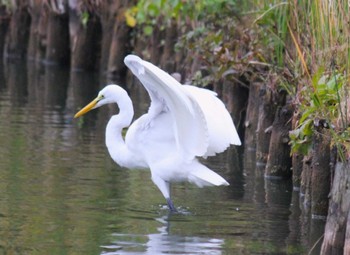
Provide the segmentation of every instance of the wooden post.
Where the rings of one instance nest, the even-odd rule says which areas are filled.
[[[70,10],[70,16],[69,23],[70,31],[71,53],[71,70],[77,71],[82,70],[97,70],[99,66],[100,51],[101,39],[101,27],[100,22],[95,13],[89,12],[89,17],[87,23],[83,24],[81,20],[82,19],[75,8],[75,10]]]
[[[349,239],[344,240],[349,237],[349,227],[350,197],[350,164],[338,162],[336,165],[335,173],[332,188],[330,193],[331,197],[329,203],[328,215],[325,230],[324,238],[321,251],[321,255],[330,255],[350,254],[345,252],[345,250],[349,251]]]
[[[153,26],[153,31],[148,41],[148,48],[147,46],[150,56],[150,62],[158,66],[160,66],[159,65],[161,61],[161,56],[163,55],[164,45],[162,44],[162,40],[164,40],[165,36],[165,30],[159,26]],[[159,24],[163,24],[163,17],[158,17],[156,23]]]
[[[302,162],[302,170],[300,188],[301,206],[309,208],[311,204],[311,183],[312,169],[311,165],[312,157],[310,152],[309,155],[305,156]]]
[[[130,2],[125,0],[120,0],[116,12],[117,14],[114,25],[111,44],[110,48],[108,64],[108,77],[113,81],[115,81],[121,84],[125,84],[125,78],[127,69],[124,63],[124,59],[127,54],[131,51],[130,36],[131,28],[127,26],[124,15],[125,9],[129,7]]]
[[[292,190],[292,195],[290,207],[290,213],[288,221],[289,229],[289,234],[287,239],[286,242],[287,245],[296,245],[299,241],[301,238],[301,215],[300,200],[300,196],[298,191]]]
[[[303,162],[304,156],[301,154],[297,152],[294,152],[292,155],[292,170],[293,174],[292,178],[293,182],[293,189],[297,191],[299,191],[301,186],[301,178],[303,166]],[[294,130],[296,129],[298,124],[298,120],[300,119],[300,114],[294,112],[292,120],[292,130]]]
[[[270,143],[269,150],[269,154],[265,171],[265,177],[270,178],[285,179],[290,178],[292,174],[291,169],[291,161],[289,141],[289,132],[291,129],[292,107],[288,104],[284,106],[279,108],[278,108],[272,128],[271,138]]]
[[[328,195],[330,191],[330,178],[331,174],[330,167],[330,144],[331,138],[328,129],[323,128],[322,124],[315,127],[312,142],[313,146],[312,155],[312,162],[311,191],[311,215],[313,219],[321,218],[325,219],[327,215],[328,205]]]
[[[222,92],[220,93],[215,90],[220,96],[225,104],[232,117],[238,133],[243,143],[244,135],[244,123],[247,105],[249,94],[248,88],[238,83],[227,78],[223,81],[222,86]]]
[[[26,1],[20,1],[15,9],[13,10],[9,26],[9,30],[7,34],[5,46],[5,55],[6,57],[22,59],[26,57],[27,52],[27,48],[29,37],[30,24],[31,20],[30,16],[28,12],[27,3]]]
[[[9,14],[5,5],[0,5],[0,60],[2,60],[4,51],[5,44],[5,40],[9,25],[10,21],[10,14]]]
[[[113,33],[112,33],[115,22],[117,17],[117,13],[119,4],[119,1],[105,0],[107,1],[99,1],[98,6],[96,9],[97,14],[99,17],[101,23],[102,35],[101,40],[101,44],[100,63],[99,68],[102,73],[107,73],[108,64],[110,52],[111,44]]]
[[[172,73],[176,71],[176,66],[175,51],[174,47],[178,37],[178,33],[177,24],[175,19],[171,19],[170,23],[167,27],[165,31],[164,46],[163,55],[162,53],[161,60],[161,65],[164,70],[170,73]]]
[[[293,189],[297,191],[301,190],[300,189],[301,183],[301,175],[303,167],[303,155],[298,153],[293,153],[292,158],[292,170],[293,174],[292,178],[293,182]]]
[[[265,85],[259,90],[259,96],[261,101],[259,107],[259,113],[257,126],[256,133],[256,159],[257,169],[258,167],[262,173],[265,168],[267,161],[269,150],[270,140],[271,136],[272,126],[274,120],[276,109],[276,104],[273,99],[273,93],[271,89],[270,89]]]
[[[70,59],[69,34],[69,25],[68,12],[66,9],[59,13],[55,12],[54,10],[50,10],[49,12],[47,32],[47,45],[45,59],[44,63],[52,65],[69,65]]]
[[[244,137],[245,145],[245,150],[254,151],[255,153],[256,149],[256,134],[257,124],[259,112],[259,107],[260,103],[259,98],[259,93],[260,89],[263,85],[262,83],[254,82],[250,84],[249,91],[248,103],[247,108],[246,117],[244,125],[245,129],[245,139]]]
[[[348,213],[346,229],[345,241],[344,248],[344,254],[350,254],[350,211],[349,209]]]
[[[47,44],[46,43],[47,35],[48,13],[48,9],[41,1],[37,0],[30,2],[30,9],[31,21],[29,41],[28,49],[27,54],[29,60],[41,62],[45,59],[46,49]]]

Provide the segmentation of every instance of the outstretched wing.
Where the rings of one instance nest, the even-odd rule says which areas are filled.
[[[217,94],[212,91],[188,85],[183,85],[184,88],[194,97],[201,108],[206,120],[209,136],[209,143],[207,151],[204,156],[212,156],[216,154],[216,153],[220,153],[227,149],[231,144],[236,145],[241,145],[241,141],[237,132],[234,124],[232,118],[221,100],[217,98]]]
[[[192,97],[182,85],[167,73],[154,65],[134,55],[128,55],[124,60],[125,63],[133,73],[141,82],[149,93],[151,100],[151,105],[148,114],[150,118],[154,118],[163,111],[169,111],[173,119],[173,125],[178,152],[180,152],[184,158],[191,159],[196,156],[203,156],[207,152],[209,136],[205,117],[195,98]]]

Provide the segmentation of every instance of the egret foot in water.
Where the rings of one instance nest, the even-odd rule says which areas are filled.
[[[162,193],[166,199],[170,210],[175,212],[177,211],[170,198],[169,183],[183,181],[187,181],[195,184],[200,187],[209,186],[229,185],[225,179],[198,161],[197,157],[208,157],[224,151],[232,144],[240,146],[241,142],[231,117],[221,100],[217,98],[216,93],[209,90],[188,85],[182,85],[173,77],[159,68],[135,55],[128,55],[124,60],[125,64],[141,82],[149,94],[151,102],[148,112],[133,122],[134,111],[132,102],[126,91],[118,85],[108,85],[99,92],[97,97],[74,116],[76,118],[88,112],[105,104],[116,103],[119,109],[119,113],[112,116],[107,125],[105,141],[110,155],[117,164],[123,167],[134,169],[150,169],[153,181]],[[122,129],[129,127],[124,140]]]
[[[173,213],[177,213],[178,211],[174,205],[171,199],[169,198],[166,199],[168,206],[169,210]]]

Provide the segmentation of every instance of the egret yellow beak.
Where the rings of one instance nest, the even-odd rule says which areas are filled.
[[[87,105],[74,115],[74,118],[77,118],[83,115],[93,109],[96,105],[100,99],[100,97],[98,97],[96,98]]]

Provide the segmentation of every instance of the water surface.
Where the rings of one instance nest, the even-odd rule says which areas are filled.
[[[304,254],[312,247],[321,234],[323,222],[310,222],[299,208],[299,194],[292,191],[290,183],[266,181],[256,173],[254,158],[250,154],[242,155],[243,149],[232,148],[219,156],[205,162],[231,183],[230,187],[218,187],[198,188],[189,184],[177,184],[172,187],[173,201],[182,214],[169,214],[163,197],[151,181],[149,171],[131,171],[119,167],[110,159],[104,144],[104,129],[110,115],[117,112],[116,106],[105,107],[92,112],[80,119],[73,121],[72,116],[82,106],[94,98],[102,83],[96,74],[80,72],[70,73],[66,70],[52,67],[37,67],[32,63],[25,65],[14,62],[0,66],[0,254]],[[148,99],[142,87],[129,85],[128,89],[134,102],[135,111],[138,116],[147,109]]]

